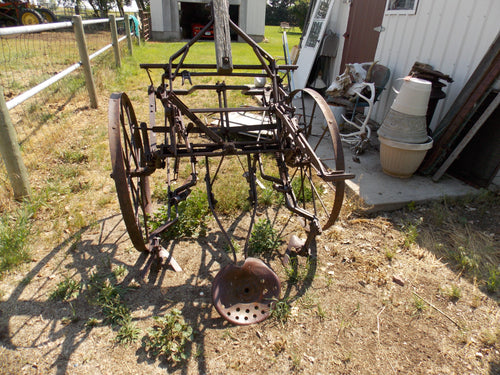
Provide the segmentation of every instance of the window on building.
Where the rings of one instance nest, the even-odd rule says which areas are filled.
[[[418,0],[388,0],[385,14],[415,14],[417,8]]]

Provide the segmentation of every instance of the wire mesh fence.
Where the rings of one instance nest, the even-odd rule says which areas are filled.
[[[9,35],[0,35],[0,85],[3,89],[7,106],[15,98],[80,61],[76,37],[71,23],[67,22],[69,26],[55,30]],[[32,97],[9,109],[10,118],[14,126],[21,149],[23,161],[29,172],[38,168],[47,146],[41,145],[50,145],[51,139],[66,136],[67,131],[60,126],[61,120],[71,111],[73,98],[79,95],[86,95],[84,74],[81,68],[71,73]],[[112,41],[109,20],[102,20],[98,24],[94,21],[84,22],[84,31],[89,56],[106,47],[110,47]],[[100,69],[108,69],[115,65],[112,48],[95,57],[91,63],[93,70],[98,73]],[[4,162],[0,157],[0,184],[3,189],[10,189]],[[117,30],[119,37],[125,35],[124,19],[117,19]],[[119,43],[123,53],[127,43]]]

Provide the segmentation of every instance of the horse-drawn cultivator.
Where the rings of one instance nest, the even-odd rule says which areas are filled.
[[[258,208],[258,187],[265,183],[283,196],[284,206],[304,222],[305,234],[303,241],[293,235],[288,249],[294,248],[297,254],[307,255],[316,236],[333,225],[340,211],[343,199],[345,179],[352,177],[344,172],[343,152],[336,122],[331,111],[321,95],[309,88],[288,92],[284,80],[297,66],[281,65],[229,19],[227,0],[215,0],[212,4],[212,19],[197,35],[163,64],[140,64],[147,72],[151,82],[148,89],[149,105],[149,122],[138,121],[130,100],[125,93],[113,93],[109,103],[109,136],[113,176],[124,221],[132,243],[137,250],[149,252],[151,261],[170,256],[162,245],[161,233],[172,227],[179,219],[179,203],[185,201],[203,174],[208,204],[233,254],[233,263],[223,268],[214,279],[211,298],[218,312],[226,319],[236,324],[258,323],[269,316],[273,301],[280,295],[280,281],[274,272],[263,261],[248,256],[248,243]],[[248,199],[251,205],[243,250],[245,262],[239,267],[231,234],[217,214],[217,202],[214,192],[214,184],[221,179],[221,167],[228,158],[236,158],[245,171],[243,175],[248,184]],[[154,205],[151,198],[150,179],[157,170],[166,170],[167,220],[153,231],[149,225]],[[215,35],[216,62],[212,64],[194,64],[185,62],[192,47],[212,27]],[[232,64],[230,29],[250,46],[259,63],[254,65]],[[202,107],[199,99],[200,107],[187,106],[184,99],[200,93],[215,98],[218,106]],[[259,104],[242,106],[230,103],[236,91],[259,99]],[[269,84],[259,87],[230,82],[264,77]],[[161,82],[155,86],[152,77],[152,71],[161,71]],[[185,182],[178,182],[177,178],[187,167],[188,171]],[[206,77],[218,77],[229,80],[210,83]],[[192,83],[199,78],[202,84]]]

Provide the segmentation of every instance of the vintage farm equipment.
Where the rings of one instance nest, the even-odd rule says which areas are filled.
[[[0,26],[14,26],[40,24],[46,22],[50,23],[57,21],[57,18],[53,12],[46,8],[32,6],[29,2],[25,2],[17,0],[13,0],[9,1],[0,1]]]
[[[132,243],[137,250],[150,253],[150,260],[170,257],[161,243],[160,234],[177,222],[179,203],[187,198],[199,179],[198,166],[203,165],[205,169],[205,182],[209,206],[233,254],[234,262],[223,268],[213,280],[212,298],[217,311],[226,319],[235,324],[247,324],[259,322],[269,316],[272,302],[280,294],[280,282],[275,273],[261,260],[247,256],[247,247],[258,207],[258,185],[261,179],[282,195],[286,208],[302,219],[307,235],[303,241],[292,235],[289,249],[295,249],[297,254],[307,255],[316,236],[333,225],[340,212],[344,194],[345,179],[354,177],[345,173],[341,142],[334,116],[322,96],[310,88],[288,92],[281,77],[297,68],[292,65],[281,65],[229,19],[227,0],[215,0],[212,4],[212,19],[199,33],[164,64],[140,64],[146,70],[151,81],[148,91],[149,101],[149,123],[138,121],[130,100],[125,93],[113,93],[109,102],[109,137],[112,166],[112,172],[124,221]],[[214,183],[221,180],[220,167],[228,157],[238,158],[249,186],[250,218],[244,247],[245,263],[239,267],[233,242],[216,212],[217,203],[213,189]],[[167,169],[168,219],[157,229],[151,230],[148,224],[154,205],[151,199],[150,176],[159,169]],[[212,26],[215,34],[216,64],[190,64],[185,62],[191,48]],[[254,65],[233,64],[230,39],[230,28],[250,46],[259,63]],[[224,82],[192,84],[192,80],[207,77],[223,77],[229,80],[239,76],[252,79],[265,77],[270,85],[259,87]],[[194,108],[188,107],[181,98],[187,98],[196,93],[205,93],[205,98],[214,97],[218,106]],[[261,98],[258,105],[230,106],[231,92],[239,92]],[[187,165],[189,174],[186,181],[174,186],[182,161]],[[151,77],[152,70],[161,70],[161,83],[155,86]],[[157,102],[165,112],[160,121],[157,117]],[[251,134],[253,138],[242,137],[242,133]],[[273,172],[268,172],[269,163],[273,164]],[[251,124],[240,119],[250,119]],[[185,83],[190,88],[182,88]]]

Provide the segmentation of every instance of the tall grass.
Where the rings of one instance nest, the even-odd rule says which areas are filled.
[[[18,265],[31,259],[31,255],[28,246],[28,241],[32,226],[32,218],[35,210],[33,205],[29,204],[25,204],[10,213],[3,213],[0,218],[0,276],[6,271]]]

